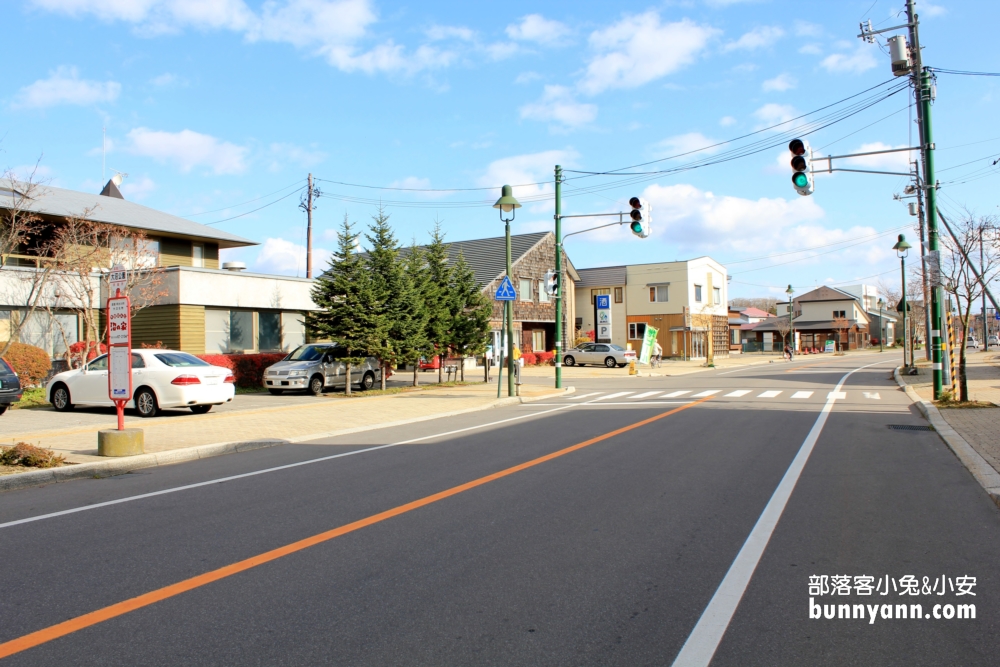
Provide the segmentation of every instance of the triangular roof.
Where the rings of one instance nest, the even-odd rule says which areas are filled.
[[[7,208],[13,205],[14,198],[27,211],[56,218],[76,217],[145,231],[155,236],[161,235],[211,240],[223,248],[257,245],[254,241],[208,226],[115,197],[76,191],[37,184],[30,186],[3,178],[0,182],[0,208]],[[23,193],[30,190],[31,197],[24,197]]]
[[[124,197],[119,189],[113,180],[109,180],[100,193],[100,195],[124,200]]]
[[[798,297],[794,297],[794,301],[799,302],[809,302],[838,301],[847,299],[859,301],[858,297],[850,293],[831,287],[825,286],[821,286]]]

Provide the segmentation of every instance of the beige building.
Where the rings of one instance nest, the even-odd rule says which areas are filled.
[[[578,332],[584,336],[595,329],[594,299],[598,295],[609,294],[612,307],[612,343],[638,350],[648,325],[658,329],[657,338],[664,351],[664,356],[683,358],[706,358],[709,354],[726,357],[729,351],[728,292],[725,267],[709,257],[701,257],[693,260],[583,269],[579,270],[580,279],[576,292]]]

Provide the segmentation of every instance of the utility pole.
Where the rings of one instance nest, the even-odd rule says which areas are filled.
[[[919,89],[920,103],[923,107],[923,135],[921,139],[921,151],[924,157],[925,176],[923,186],[926,190],[927,198],[927,219],[929,251],[940,267],[940,244],[937,219],[937,188],[934,167],[934,151],[931,110],[931,73],[925,67],[921,72],[921,84]],[[939,284],[932,286],[931,325],[929,340],[933,346],[932,362],[933,376],[933,394],[935,401],[940,398],[943,390],[942,315],[943,287]],[[915,23],[916,16],[912,14],[913,0],[908,0],[908,11],[912,16]]]
[[[562,231],[561,198],[562,169],[560,165],[555,165],[555,270],[557,277],[557,287],[555,297],[555,353],[554,357],[555,369],[555,388],[562,389],[563,320],[564,312],[563,300],[564,286],[564,279],[562,267]]]
[[[313,200],[313,183],[312,174],[309,173],[307,179],[308,192],[307,197],[307,204],[306,208],[307,214],[306,251],[306,279],[312,279],[312,222]]]
[[[982,298],[982,308],[983,338],[983,348],[984,352],[988,350],[988,331],[987,308],[986,304],[987,302],[986,289],[983,289]],[[985,274],[983,239],[983,227],[981,224],[979,230],[980,252],[980,269]]]

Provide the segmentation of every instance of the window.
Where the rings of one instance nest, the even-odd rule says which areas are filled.
[[[713,301],[715,305],[719,305],[722,303],[721,288],[713,288]]]
[[[229,330],[229,346],[231,350],[239,351],[254,350],[253,323],[253,311],[238,311],[234,310],[230,311]]]
[[[606,295],[610,294],[610,288],[599,288],[591,290],[591,305],[595,305],[595,297],[599,295]]]
[[[108,355],[103,355],[90,362],[87,366],[88,372],[103,371],[108,371]]]
[[[133,369],[140,368],[145,368],[145,363],[143,357],[140,355],[132,352],[131,357],[131,365]]]
[[[695,294],[694,298],[696,302],[703,302],[702,291],[702,285],[694,285],[694,294]]]
[[[645,337],[646,323],[639,322],[637,323],[629,323],[628,328],[628,338],[631,340],[639,340]]]
[[[541,352],[546,350],[546,341],[545,330],[537,329],[532,331],[532,350],[535,352]]]
[[[538,286],[538,301],[541,303],[545,303],[549,302],[549,294],[545,289],[545,285],[544,281],[539,281]]]
[[[614,303],[623,303],[623,287],[614,287]]]
[[[203,268],[204,266],[205,248],[203,244],[192,244],[192,267]]]
[[[190,354],[181,352],[176,352],[172,353],[157,353],[153,355],[166,366],[183,368],[190,367],[202,367],[212,365]]]
[[[322,357],[323,353],[326,348],[313,345],[303,345],[292,352],[287,359],[290,361],[317,361]]]
[[[258,316],[258,344],[257,349],[262,352],[269,351],[281,350],[281,313],[276,311],[270,312],[260,312]]]
[[[596,345],[593,350],[593,351],[598,352],[606,352],[610,351],[610,346],[608,345]]]
[[[659,286],[651,286],[649,289],[649,294],[650,302],[667,302],[669,299],[669,287],[665,285]]]
[[[522,279],[519,280],[520,286],[519,295],[521,301],[533,302],[532,287],[532,281],[529,279]]]
[[[838,311],[833,311],[833,317],[836,318],[840,317],[841,318],[846,318],[846,311],[842,310]]]

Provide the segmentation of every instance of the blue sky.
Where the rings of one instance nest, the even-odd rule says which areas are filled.
[[[696,2],[404,3],[367,0],[19,0],[7,3],[5,42],[14,59],[0,103],[0,165],[24,174],[40,157],[40,176],[61,187],[98,192],[102,182],[102,127],[107,129],[107,168],[129,173],[123,187],[126,198],[251,238],[262,245],[229,255],[263,271],[303,275],[305,222],[297,191],[311,170],[323,194],[314,217],[317,254],[333,247],[333,232],[345,214],[364,225],[382,200],[402,240],[423,240],[436,219],[452,240],[501,235],[503,229],[492,203],[502,183],[523,184],[514,194],[526,202],[513,225],[518,233],[552,228],[552,166],[600,172],[656,160],[738,137],[846,98],[892,78],[887,53],[856,38],[862,18],[885,28],[900,22],[901,0],[814,2],[714,0]],[[622,177],[567,175],[565,214],[618,211],[633,194],[653,202],[653,236],[641,241],[618,227],[569,239],[567,249],[577,267],[670,260],[709,255],[729,266],[732,297],[776,294],[789,282],[801,289],[820,283],[895,281],[894,234],[914,221],[891,195],[902,191],[906,178],[841,173],[818,177],[814,196],[800,198],[791,187],[787,150],[779,146],[723,164],[626,183]],[[999,79],[940,75],[934,125],[944,209],[996,213],[1000,132],[995,125]],[[1000,3],[918,2],[926,65],[965,70],[1000,71],[994,31],[1000,20]],[[808,137],[824,155],[905,145],[912,140],[906,91]],[[737,143],[644,167],[659,170],[777,135],[768,130]],[[852,166],[893,171],[906,170],[906,154],[892,154]],[[419,192],[375,188],[492,189],[449,192]],[[592,223],[569,222],[570,231]]]

